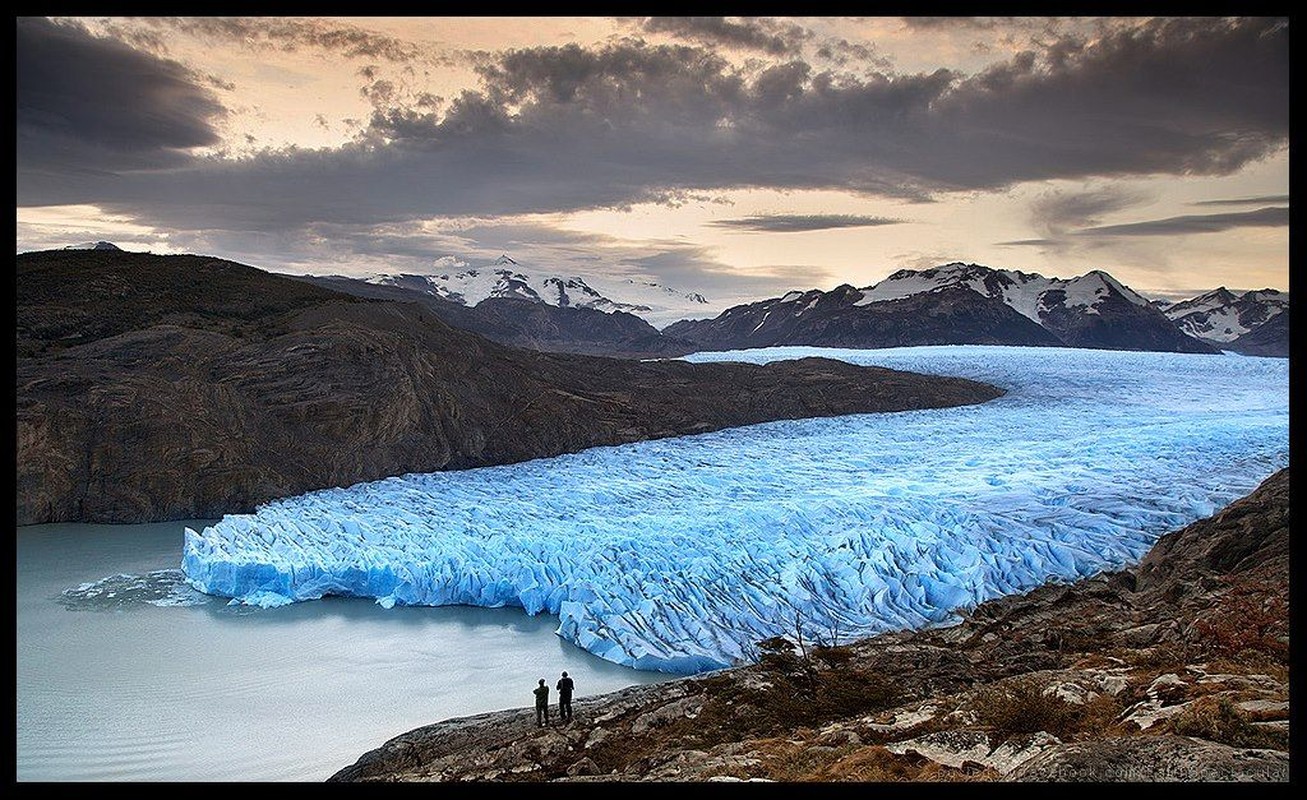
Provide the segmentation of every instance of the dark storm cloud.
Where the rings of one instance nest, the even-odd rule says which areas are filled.
[[[166,165],[185,161],[185,149],[219,143],[214,125],[226,112],[213,93],[201,84],[207,80],[176,62],[145,54],[115,40],[96,37],[77,24],[57,23],[41,18],[18,18],[16,28],[17,144],[18,170],[51,174],[76,170],[103,170]]]
[[[1289,207],[1267,207],[1252,211],[1205,215],[1191,215],[1122,224],[1095,227],[1077,231],[1075,235],[1092,236],[1169,236],[1189,234],[1218,232],[1241,227],[1283,227],[1289,225]]]
[[[816,215],[756,215],[739,218],[718,220],[708,223],[710,226],[749,231],[782,232],[801,232],[852,227],[862,227],[900,224],[905,220],[872,216],[841,214],[818,214]]]
[[[1023,53],[962,82],[938,103],[932,132],[946,147],[920,147],[909,169],[961,187],[994,188],[1012,180],[1158,173],[1223,175],[1279,150],[1288,142],[1288,23],[1259,17],[1251,20],[1163,20],[1109,33],[1091,46],[1070,37],[1052,43],[1042,51]]]
[[[433,107],[371,87],[377,106],[357,141],[337,150],[272,150],[238,162],[196,161],[183,169],[116,176],[111,182],[80,174],[55,181],[34,170],[19,171],[18,196],[22,205],[88,202],[168,228],[274,231],[318,223],[361,225],[464,215],[496,215],[624,206],[639,202],[682,202],[689,192],[711,193],[740,188],[823,189],[924,201],[942,191],[999,189],[1027,180],[1228,173],[1286,147],[1288,132],[1288,28],[1281,20],[1162,20],[1110,33],[1093,43],[1061,39],[970,77],[943,69],[928,73],[860,75],[821,69],[797,59],[746,72],[707,47],[650,44],[630,37],[595,46],[533,47],[496,53],[477,68],[483,84]],[[1095,209],[1053,206],[1048,218],[1072,219]],[[70,60],[62,69],[80,75],[82,61]]]
[[[763,18],[739,18],[736,22],[723,17],[649,17],[642,25],[643,30],[652,33],[665,33],[706,44],[732,48],[755,49],[774,55],[790,55],[798,53],[804,42],[812,36],[811,32],[794,23]]]
[[[1257,205],[1262,206],[1270,204],[1288,203],[1291,197],[1287,195],[1272,195],[1244,198],[1217,199],[1198,201],[1189,204],[1196,206]]]

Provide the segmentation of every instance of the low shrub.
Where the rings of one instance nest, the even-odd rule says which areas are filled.
[[[1227,587],[1210,610],[1194,623],[1193,630],[1198,645],[1206,655],[1256,661],[1257,656],[1269,656],[1277,662],[1287,664],[1289,660],[1289,620],[1287,584],[1267,579],[1240,581],[1226,580]]]
[[[1002,735],[1009,735],[1044,731],[1065,739],[1078,728],[1080,709],[1055,694],[1045,694],[1041,685],[1036,680],[1020,679],[985,686],[975,692],[969,704],[976,715],[978,723]]]

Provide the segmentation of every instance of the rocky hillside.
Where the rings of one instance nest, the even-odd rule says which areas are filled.
[[[981,403],[1002,393],[993,386],[814,359],[768,365],[643,362],[511,349],[445,324],[418,304],[365,300],[220,259],[90,250],[29,253],[17,256],[16,334],[17,524],[74,521],[125,522],[212,517],[241,512],[274,498],[399,474],[507,463],[605,445],[707,431],[780,419]]]
[[[877,284],[861,289],[846,284],[829,291],[790,292],[782,297],[730,308],[714,319],[680,321],[663,329],[664,335],[689,340],[703,349],[720,350],[787,345],[846,347],[885,347],[940,344],[1042,345],[1110,349],[1199,353],[1217,353],[1217,349],[1182,332],[1160,309],[1100,270],[1067,280],[973,264],[952,263],[928,270],[899,270]]]
[[[538,730],[528,708],[436,723],[398,736],[336,773],[337,781],[1288,781],[1289,472],[1286,468],[1216,515],[1161,538],[1136,568],[987,602],[954,627],[886,635],[836,648],[778,639],[761,642],[759,664],[577,700],[573,723]]]

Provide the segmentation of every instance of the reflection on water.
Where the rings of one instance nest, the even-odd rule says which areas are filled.
[[[535,681],[569,671],[583,696],[668,678],[663,674],[635,672],[596,658],[555,636],[558,619],[544,615],[530,617],[519,609],[380,607],[370,600],[333,598],[267,610],[237,605],[193,591],[179,570],[183,528],[212,522],[193,520],[143,525],[42,525],[17,530],[17,780],[234,781],[321,780],[396,734],[442,719],[531,704]]]

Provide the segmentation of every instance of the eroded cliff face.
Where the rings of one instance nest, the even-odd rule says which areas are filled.
[[[1288,624],[1289,472],[1286,468],[1216,515],[1161,538],[1144,560],[1132,569],[984,603],[956,627],[881,636],[843,647],[820,648],[767,641],[756,665],[576,700],[572,724],[537,730],[530,708],[441,722],[398,736],[332,776],[335,781],[703,781],[715,780],[850,781],[1017,780],[1052,781],[1288,781]]]
[[[137,522],[245,513],[266,500],[400,474],[500,464],[646,439],[697,433],[771,420],[959,405],[997,398],[1002,390],[972,381],[924,376],[815,358],[767,365],[646,362],[517,350],[449,327],[418,305],[359,299],[234,263],[211,258],[88,251],[58,251],[18,256],[17,370],[17,522]]]

